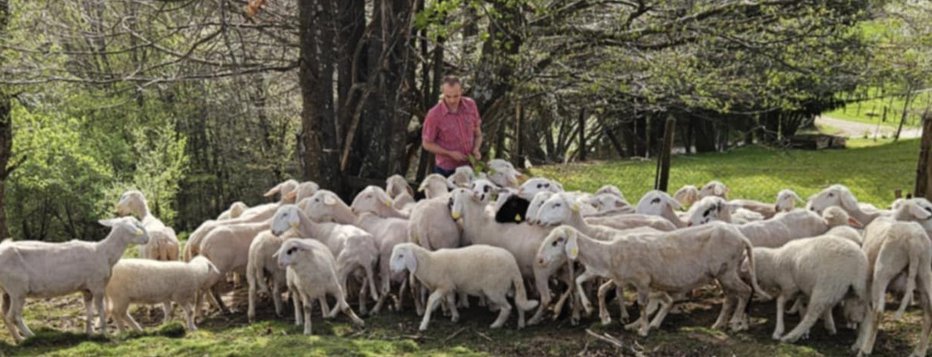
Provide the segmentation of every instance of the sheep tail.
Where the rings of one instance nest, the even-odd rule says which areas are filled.
[[[749,265],[749,272],[752,286],[755,292],[760,296],[766,300],[772,299],[772,297],[763,290],[758,284],[756,275],[756,271],[753,254],[753,247],[749,240],[745,238],[742,238],[743,244],[745,245],[745,249]]]
[[[528,300],[527,298],[525,286],[523,279],[520,273],[515,273],[512,277],[512,281],[514,285],[515,289],[515,301],[517,308],[522,310],[527,311],[531,310],[538,306],[539,302],[536,300]]]
[[[912,247],[909,251],[907,285],[901,302],[899,307],[895,314],[894,319],[898,321],[900,320],[906,309],[911,301],[916,285],[916,278],[918,273],[920,258],[920,253],[924,250],[920,247]]]

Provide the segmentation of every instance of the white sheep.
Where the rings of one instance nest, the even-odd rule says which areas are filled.
[[[448,299],[453,321],[458,322],[459,315],[452,300],[455,292],[486,297],[492,308],[499,310],[499,315],[490,328],[500,328],[506,321],[512,309],[505,295],[513,288],[517,310],[519,315],[518,325],[521,329],[525,326],[524,311],[531,310],[538,305],[537,301],[527,299],[523,278],[514,257],[511,253],[504,249],[485,245],[476,245],[454,249],[444,249],[431,252],[410,242],[395,246],[391,255],[391,269],[396,272],[406,270],[413,274],[424,286],[432,291],[427,303],[425,314],[419,328],[420,332],[427,329],[431,314],[442,298]]]
[[[240,201],[235,201],[237,202],[232,203],[229,208],[218,216],[216,220],[220,221],[238,218],[241,216],[243,212],[249,208],[246,204]]]
[[[685,185],[679,189],[674,193],[673,198],[683,207],[690,207],[694,203],[700,199],[699,189],[693,185]]]
[[[379,300],[374,271],[379,255],[377,242],[371,234],[355,226],[332,223],[319,223],[314,221],[295,205],[288,204],[280,207],[274,216],[270,227],[273,234],[280,235],[292,229],[296,230],[296,236],[303,238],[311,238],[319,241],[329,248],[336,257],[338,275],[341,283],[345,290],[349,276],[358,270],[362,270],[364,275],[362,282],[363,289],[368,288],[374,302]],[[304,200],[313,200],[326,190],[321,190],[313,196]],[[359,300],[363,303],[360,309],[365,309],[364,299],[361,295]]]
[[[137,331],[142,331],[141,326],[128,314],[128,308],[131,303],[140,304],[162,304],[167,307],[172,302],[180,304],[185,314],[186,328],[191,331],[196,330],[194,319],[195,306],[204,290],[223,277],[209,260],[199,256],[188,262],[172,261],[168,262],[143,259],[121,259],[112,267],[112,275],[106,288],[106,295],[110,303],[112,316],[120,332],[124,332],[124,323],[128,324]],[[169,318],[170,312],[166,311],[165,320]]]
[[[116,205],[117,213],[122,216],[131,215],[139,219],[145,227],[150,238],[147,244],[139,246],[139,257],[146,259],[173,261],[178,260],[179,252],[179,243],[174,230],[166,225],[156,217],[151,214],[143,193],[137,190],[131,190],[123,193]]]
[[[850,290],[853,295],[846,300],[846,308],[867,306],[868,294],[866,285],[869,266],[866,258],[859,246],[848,239],[827,234],[816,238],[796,240],[777,248],[754,248],[754,255],[758,283],[771,294],[776,294],[776,326],[772,335],[773,339],[792,343],[808,332],[815,322],[822,316],[827,331],[831,334],[837,333],[832,316],[832,308],[844,299]],[[797,296],[799,293],[806,297],[808,307],[801,322],[792,330],[784,336],[784,311],[786,302]]]
[[[431,174],[426,176],[419,186],[418,191],[424,193],[425,198],[429,199],[442,196],[450,192],[445,178],[438,174]]]
[[[387,192],[380,187],[376,186],[367,186],[354,197],[352,207],[360,212],[368,211],[376,214],[382,217],[400,218],[406,220],[410,218],[410,213],[404,212],[395,207],[393,200]],[[334,195],[337,199],[343,203],[339,198]],[[343,224],[353,224],[351,222]],[[317,220],[312,216],[311,218]]]
[[[733,307],[737,304],[730,322],[733,330],[743,330],[748,328],[744,308],[753,291],[739,277],[738,272],[745,255],[749,257],[753,290],[766,297],[758,286],[754,272],[753,249],[750,243],[733,227],[723,224],[714,224],[659,234],[634,234],[608,242],[593,239],[568,226],[562,226],[553,230],[539,247],[544,247],[537,255],[541,265],[545,265],[561,256],[580,263],[595,274],[634,285],[637,291],[639,306],[646,307],[651,290],[670,294],[684,293],[715,280],[725,291],[725,300],[720,314],[712,328],[720,328],[724,326]],[[662,308],[648,326],[647,308],[641,308],[638,333],[645,337],[651,327],[658,327],[672,307],[673,299],[664,294],[661,301]]]
[[[519,186],[518,179],[521,175],[510,162],[500,159],[493,159],[488,162],[488,167],[490,172],[487,177],[491,181],[501,187],[516,188]]]
[[[606,215],[627,214],[634,213],[634,209],[623,197],[610,193],[601,193],[593,196],[589,201],[590,204],[595,207],[599,216]]]
[[[620,189],[614,185],[608,184],[603,186],[593,193],[594,196],[600,196],[598,195],[608,194],[616,196],[622,200],[627,202],[625,197]]]
[[[530,201],[540,192],[547,192],[556,193],[564,191],[563,187],[558,182],[542,177],[534,177],[522,183],[517,192],[518,196],[527,200]]]
[[[865,212],[859,204],[851,191],[845,185],[836,184],[829,187],[810,197],[806,208],[821,214],[827,208],[833,206],[838,206],[843,208],[852,218],[856,220],[862,225],[866,226],[878,217],[888,215],[890,211],[881,211]]]
[[[907,281],[905,292],[906,297],[912,296],[914,289],[918,288],[920,295],[920,305],[923,311],[923,321],[919,344],[913,352],[912,356],[925,356],[928,348],[930,331],[932,331],[932,270],[932,244],[928,235],[921,225],[915,222],[899,222],[887,217],[882,217],[873,220],[865,229],[862,250],[866,254],[869,265],[870,309],[861,325],[857,340],[851,348],[860,355],[869,355],[872,351],[885,307],[885,295],[891,281],[899,275],[905,274]],[[902,313],[910,299],[904,297],[897,315]],[[932,213],[925,218],[932,217]]]
[[[449,189],[467,187],[471,182],[477,178],[475,172],[472,167],[468,166],[460,166],[455,169],[453,174],[446,178],[447,186]]]
[[[260,233],[269,229],[270,219],[257,223],[244,223],[222,226],[212,230],[202,241],[199,254],[209,259],[224,276],[231,273],[236,273],[242,276],[246,273],[250,247],[253,241]],[[220,296],[220,284],[215,284],[210,290],[212,300],[223,313],[229,312]]]
[[[294,203],[296,196],[295,192],[300,184],[294,180],[288,180],[275,186],[264,194],[265,197],[272,197],[276,195],[280,195],[280,199],[278,203],[272,203],[255,206],[248,209],[238,218],[220,221],[209,220],[200,225],[189,237],[184,247],[182,255],[185,261],[189,261],[200,252],[202,240],[212,231],[218,227],[229,225],[247,223],[257,223],[266,221],[274,214],[279,205],[287,203]]]
[[[654,190],[646,192],[639,201],[635,209],[636,214],[660,216],[674,224],[678,228],[683,228],[688,226],[688,222],[680,218],[675,211],[682,208],[681,204],[666,193],[658,190]]]
[[[721,182],[717,180],[710,181],[699,190],[699,199],[710,196],[715,196],[720,197],[727,200],[730,189],[726,185]]]
[[[339,312],[346,314],[356,325],[363,326],[364,322],[355,314],[346,301],[344,291],[337,273],[337,266],[329,248],[312,240],[298,239],[293,238],[285,241],[275,255],[280,266],[285,266],[288,283],[296,297],[293,298],[296,324],[301,324],[301,314],[303,310],[304,335],[311,335],[311,311],[314,300],[320,301],[322,306],[325,310],[326,295],[332,295],[336,300],[336,305],[330,313],[324,315],[332,318]]]
[[[281,294],[286,286],[286,276],[285,269],[279,266],[273,256],[289,236],[277,236],[268,231],[261,231],[249,246],[246,274],[248,286],[248,302],[247,317],[250,322],[254,321],[257,293],[268,293],[272,298],[276,314],[282,316],[282,303]]]
[[[411,196],[415,195],[413,190],[407,181],[403,176],[397,174],[389,177],[386,181],[386,186],[385,191],[393,198],[397,197],[404,193],[406,193]]]
[[[89,336],[93,331],[92,320],[95,309],[99,317],[99,324],[103,334],[107,334],[106,313],[104,306],[105,289],[111,275],[112,266],[119,260],[128,246],[146,244],[149,238],[142,223],[132,216],[98,221],[103,225],[111,228],[110,232],[102,241],[90,242],[74,240],[62,243],[52,243],[33,241],[12,242],[9,238],[0,244],[0,289],[3,293],[4,321],[12,338],[17,342],[35,335],[23,322],[23,308],[27,297],[49,298],[82,291],[86,312],[86,332]]]
[[[802,200],[793,190],[785,189],[777,193],[775,204],[770,204],[752,200],[745,200],[741,199],[728,201],[733,206],[755,212],[761,215],[765,219],[769,219],[780,212],[787,212],[793,210],[797,202],[802,202]]]

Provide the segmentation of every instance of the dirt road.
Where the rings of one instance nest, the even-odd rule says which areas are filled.
[[[897,128],[880,125],[874,125],[856,122],[841,120],[822,115],[816,119],[816,124],[829,126],[841,130],[841,135],[847,137],[859,138],[863,137],[866,132],[870,137],[879,136],[883,136],[892,137]],[[910,128],[904,127],[901,133],[900,137],[906,139],[913,138],[917,138],[921,136],[921,128]]]

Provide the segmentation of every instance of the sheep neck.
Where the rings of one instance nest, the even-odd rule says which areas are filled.
[[[333,217],[336,222],[342,224],[353,224],[358,218],[356,214],[354,214],[350,208],[342,204],[337,203],[333,211]]]
[[[302,212],[299,212],[299,219],[298,232],[301,237],[307,238],[311,238],[320,239],[320,225],[310,219],[307,215]]]
[[[865,212],[859,208],[852,210],[848,210],[849,215],[860,223],[865,226],[881,215],[880,212],[868,213]]]
[[[102,240],[95,243],[95,250],[102,252],[107,259],[109,265],[114,265],[121,257],[129,244],[127,240],[121,235],[116,234],[114,229]]]
[[[485,214],[483,206],[477,201],[469,199],[464,208],[464,212],[462,212],[463,218],[466,222],[463,226],[463,233],[472,244],[480,244],[484,243],[483,238],[487,238],[487,234],[483,234],[483,229],[493,231],[497,229],[500,224],[494,220],[494,218]]]
[[[577,261],[584,266],[591,267],[597,271],[613,271],[611,264],[611,248],[609,243],[596,240],[583,233],[579,232],[576,239],[578,248],[577,257]]]
[[[602,232],[592,225],[586,222],[579,211],[574,211],[571,215],[569,220],[565,223],[571,226],[587,236],[592,237],[601,236]]]
[[[428,272],[433,271],[431,263],[431,259],[430,252],[423,248],[418,246],[414,246],[411,250],[415,256],[417,261],[417,266],[416,270],[413,274],[420,280],[425,280],[421,277],[425,277]]]

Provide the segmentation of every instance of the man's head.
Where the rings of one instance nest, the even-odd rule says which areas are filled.
[[[455,108],[459,106],[462,94],[462,86],[459,78],[452,75],[446,75],[442,81],[442,86],[443,100],[447,106]]]

